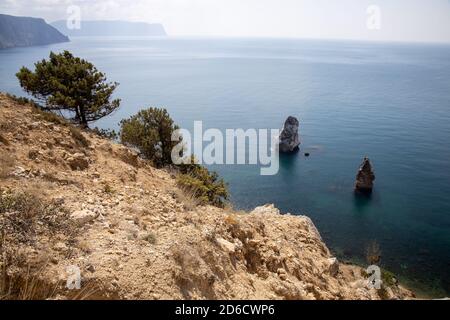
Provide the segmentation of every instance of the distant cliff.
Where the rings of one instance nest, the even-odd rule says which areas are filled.
[[[52,44],[53,43],[65,42],[69,41],[69,38],[61,33],[42,19],[38,18],[24,17],[19,17],[1,14],[0,15],[0,49],[4,48]]]
[[[86,21],[82,20],[79,29],[71,29],[67,28],[66,20],[61,20],[50,23],[61,32],[69,36],[167,36],[164,27],[160,24],[151,24],[143,22],[110,21]]]

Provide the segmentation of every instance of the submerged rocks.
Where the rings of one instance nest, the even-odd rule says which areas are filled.
[[[373,181],[375,180],[375,176],[369,158],[365,157],[359,169],[356,177],[355,188],[355,192],[366,194],[370,194],[372,192],[373,186]]]
[[[300,141],[298,132],[299,128],[299,121],[294,116],[289,116],[285,122],[284,127],[280,135],[279,140],[279,151],[285,153],[292,152],[298,149],[299,144],[300,146]]]

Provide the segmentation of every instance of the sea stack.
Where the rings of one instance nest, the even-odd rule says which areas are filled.
[[[289,116],[285,122],[284,127],[280,135],[279,140],[279,151],[285,153],[293,152],[297,150],[299,145],[300,145],[300,141],[298,132],[299,128],[299,121],[294,116]]]
[[[356,177],[355,188],[355,192],[366,194],[370,194],[372,192],[373,186],[373,181],[375,180],[375,176],[373,171],[372,166],[368,157],[365,157],[359,169]]]

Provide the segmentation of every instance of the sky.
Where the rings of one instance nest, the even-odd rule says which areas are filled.
[[[370,41],[444,42],[450,43],[450,0],[0,0],[0,13],[24,16],[42,17],[48,22],[65,19],[69,16],[68,10],[72,5],[80,8],[81,20],[123,20],[162,23],[170,36],[217,36],[240,37],[284,37],[330,39],[350,39]]]

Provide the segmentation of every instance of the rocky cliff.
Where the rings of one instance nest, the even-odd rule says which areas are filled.
[[[89,299],[308,299],[400,299],[412,297],[411,293],[394,283],[382,290],[368,289],[366,275],[362,268],[342,263],[332,256],[310,219],[305,216],[283,215],[272,205],[265,205],[248,212],[197,205],[194,199],[177,188],[173,171],[155,169],[126,147],[102,138],[92,132],[79,130],[53,116],[40,112],[28,105],[20,105],[4,95],[0,95],[0,239],[0,295],[12,298]],[[74,271],[78,270],[81,277],[80,289],[67,289]]]
[[[52,43],[66,42],[70,40],[53,27],[47,24],[43,19],[27,17],[19,17],[1,14],[0,15],[0,49],[4,48],[28,46],[54,44]]]

